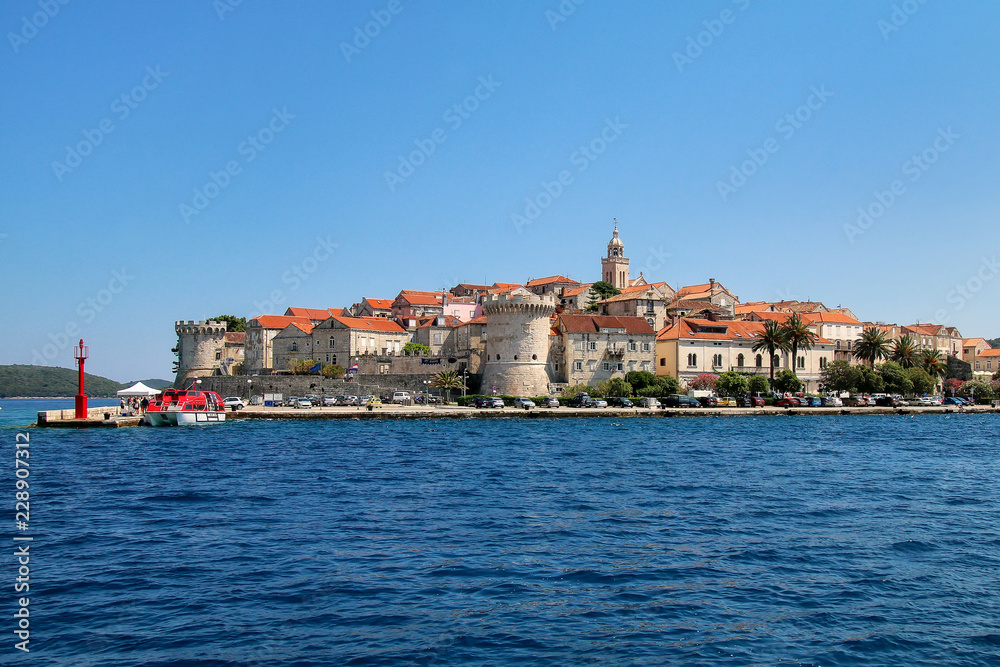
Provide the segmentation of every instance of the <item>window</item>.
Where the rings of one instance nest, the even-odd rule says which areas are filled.
[[[440,345],[442,341],[442,334],[439,332],[435,332],[433,335],[433,344],[436,345]]]
[[[655,329],[655,320],[652,318],[647,318],[647,323],[648,323],[650,327]]]
[[[636,366],[636,362],[634,361],[630,361],[628,362],[629,370],[630,372],[635,370]]]
[[[576,361],[574,364],[574,370],[578,371],[582,371],[582,361]]]
[[[628,349],[630,352],[634,352],[638,350],[638,346],[637,343],[633,342],[629,342],[628,345]]]
[[[221,351],[217,351],[215,356],[216,360],[221,360],[222,356],[222,355]]]
[[[780,357],[777,354],[773,356],[772,362],[772,366],[777,368],[781,366],[781,361]]]
[[[852,342],[853,341],[849,340],[847,342],[847,349],[849,352],[852,348]]]
[[[755,362],[756,368],[762,368],[762,355],[758,354],[755,358]]]
[[[646,342],[642,343],[642,350],[643,352],[647,352],[651,351],[651,345],[649,342]]]
[[[553,365],[554,371],[558,372],[559,368],[559,363],[554,363]]]
[[[744,366],[745,358],[743,354],[742,353],[738,355],[737,360],[737,366],[741,368]]]
[[[797,358],[797,368],[802,369],[806,368],[805,367],[805,358],[806,357],[802,356]]]
[[[602,363],[602,370],[605,371],[611,371],[612,369],[612,364],[607,362],[603,362],[605,363]]]
[[[335,337],[331,336],[329,338],[329,348],[332,349],[334,348],[334,338]]]
[[[820,369],[825,369],[827,366],[827,358],[825,357],[821,357],[819,361]]]
[[[836,349],[839,350],[841,349],[841,342],[842,341],[838,340],[836,342]]]
[[[588,349],[592,351],[596,351],[597,349],[597,342],[589,342],[588,345]]]
[[[649,370],[649,362],[644,362],[646,361],[642,362],[642,370],[646,372],[650,371]]]
[[[331,362],[332,364],[336,365],[337,363],[337,359],[336,355],[332,355],[330,356]]]
[[[697,354],[688,354],[688,365],[689,367],[693,367],[697,365]]]
[[[661,367],[665,367],[665,363],[666,359],[664,358],[660,358],[659,362]]]
[[[713,367],[721,367],[722,365],[722,355],[720,354],[716,354],[714,355],[713,356]]]
[[[588,367],[590,372],[594,372],[596,369],[596,361],[589,361],[588,363]]]

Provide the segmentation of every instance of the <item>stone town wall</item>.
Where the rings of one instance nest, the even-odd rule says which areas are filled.
[[[382,395],[398,391],[409,391],[415,396],[425,390],[424,380],[430,380],[436,371],[424,374],[359,375],[356,381],[336,380],[316,375],[293,376],[289,375],[233,376],[216,376],[203,378],[198,389],[215,391],[224,397],[231,396],[248,397],[248,379],[252,380],[251,386],[253,395],[261,395],[265,393],[280,393],[285,397],[310,395]],[[478,386],[477,378],[469,375],[469,386]],[[431,388],[431,394],[440,395],[444,392]],[[461,392],[451,392],[455,395]]]

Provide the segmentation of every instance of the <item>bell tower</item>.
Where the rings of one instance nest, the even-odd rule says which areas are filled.
[[[607,247],[607,256],[602,259],[602,280],[609,283],[620,291],[629,285],[629,258],[624,256],[624,245],[619,237],[617,220],[615,217],[613,236]]]

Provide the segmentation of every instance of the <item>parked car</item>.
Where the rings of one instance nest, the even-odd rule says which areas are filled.
[[[763,407],[765,403],[764,399],[760,397],[750,396],[742,396],[737,399],[737,405],[740,407]]]
[[[695,398],[680,394],[671,394],[664,398],[661,406],[668,408],[702,407],[702,404]]]
[[[798,407],[802,405],[801,400],[796,397],[782,397],[777,400],[777,407]]]
[[[715,407],[718,405],[718,401],[716,397],[708,396],[700,397],[696,400],[704,407]]]
[[[306,398],[298,398],[296,404],[294,407],[299,408],[307,409],[311,409],[313,406],[312,402]]]
[[[333,406],[337,405],[337,401],[336,397],[323,396],[321,399],[321,404],[324,406]]]
[[[305,398],[311,402],[313,406],[319,405],[320,403],[320,398],[314,395],[307,395]]]
[[[472,403],[473,407],[478,409],[487,408],[493,408],[493,401],[492,397],[476,397]]]
[[[816,396],[812,396],[805,399],[807,402],[809,407],[822,407],[822,399]]]
[[[736,399],[729,397],[721,397],[715,400],[718,407],[737,407],[737,403]]]
[[[589,407],[592,400],[588,393],[580,393],[566,402],[568,407]]]
[[[965,406],[965,402],[959,398],[953,397],[948,397],[943,400],[943,405]],[[230,399],[226,399],[227,401]]]
[[[536,404],[528,398],[519,397],[514,399],[513,403],[513,407],[528,410],[535,408]]]
[[[826,396],[821,399],[821,405],[824,407],[843,407],[844,403],[839,397],[833,396]]]
[[[409,392],[405,391],[398,391],[393,393],[391,401],[392,403],[403,404],[412,403],[412,398]]]
[[[505,406],[503,399],[499,397],[492,397],[491,399],[492,403],[492,407],[503,409]]]
[[[610,397],[606,399],[609,406],[614,407],[619,407],[628,408],[635,407],[633,403],[629,398],[621,397]]]
[[[560,403],[558,399],[554,397],[549,397],[544,399],[542,405],[543,407],[552,408],[556,408],[560,407]]]
[[[600,398],[596,398],[591,400],[589,407],[596,408],[607,408],[608,404],[606,400]]]
[[[639,407],[646,408],[657,409],[661,407],[661,403],[658,399],[651,397],[644,397],[639,399],[638,404]]]
[[[371,411],[375,408],[382,408],[383,404],[379,397],[373,396],[368,398],[365,404],[367,409]]]
[[[892,396],[883,396],[875,399],[875,405],[883,407],[898,407],[899,404],[897,399]]]
[[[245,405],[244,401],[239,397],[225,397],[223,401],[224,406],[234,410],[244,409]]]
[[[290,396],[292,397],[287,398],[285,402],[285,406],[290,407],[296,407],[298,402],[298,397]]]

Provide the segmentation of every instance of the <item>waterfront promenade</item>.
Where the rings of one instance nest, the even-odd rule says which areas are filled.
[[[783,408],[770,406],[759,408],[689,408],[685,409],[611,408],[538,408],[528,411],[509,407],[502,409],[482,409],[454,406],[409,406],[387,405],[369,412],[365,407],[350,406],[298,408],[251,406],[240,410],[227,412],[227,420],[318,420],[355,419],[530,418],[604,417],[609,418],[675,417],[800,416],[861,415],[985,414],[1000,413],[1000,408],[985,406],[959,408],[952,406],[863,407],[839,408]],[[57,410],[46,413],[40,412],[37,425],[49,427],[117,427],[142,425],[140,418],[112,415],[110,420],[96,419],[80,420],[64,418]]]

